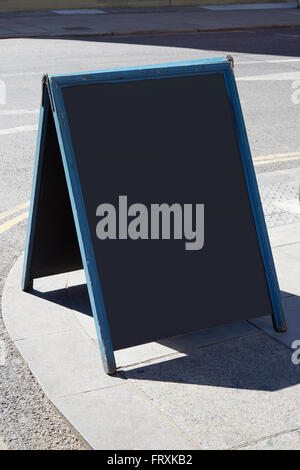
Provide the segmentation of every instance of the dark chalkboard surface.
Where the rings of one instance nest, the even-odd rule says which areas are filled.
[[[35,235],[27,268],[29,278],[80,268],[82,256],[101,345],[104,358],[111,344],[114,350],[231,322],[245,320],[263,315],[272,315],[278,330],[284,329],[284,320],[276,276],[265,227],[252,164],[230,62],[217,60],[205,63],[178,65],[164,69],[156,68],[101,73],[82,76],[54,77],[49,80],[50,95],[57,134],[49,105],[40,181],[39,201],[35,215]],[[162,218],[155,236],[151,237],[154,226],[153,206],[176,204],[176,214],[171,211],[170,233],[164,236]],[[198,228],[204,238],[197,248],[192,242],[187,250],[184,222],[188,215],[187,204],[192,210],[192,230],[196,230],[196,208],[202,210]],[[144,216],[135,227],[135,233],[144,233],[137,239],[130,238],[126,226],[142,213],[128,208],[135,204],[143,205]],[[109,232],[111,238],[100,239],[96,227],[109,213],[113,216],[102,230]],[[119,197],[128,204],[124,223],[125,209],[119,208]],[[103,334],[103,323],[107,320],[106,329]]]

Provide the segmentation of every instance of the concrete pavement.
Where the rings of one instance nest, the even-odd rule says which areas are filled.
[[[7,447],[3,440],[2,440],[0,436],[0,450],[7,450]]]
[[[285,306],[289,331],[284,334],[274,333],[269,317],[224,326],[123,350],[116,352],[118,371],[115,376],[106,376],[102,370],[94,325],[90,310],[83,271],[36,280],[33,293],[23,293],[20,288],[22,257],[14,265],[5,284],[2,306],[3,317],[10,336],[48,397],[90,447],[96,449],[244,449],[292,448],[300,450],[300,366],[292,363],[292,342],[300,338],[300,287],[297,281],[300,276],[300,222],[269,229],[274,256]]]
[[[230,54],[235,58],[235,71],[253,156],[265,156],[255,159],[261,193],[269,203],[265,209],[266,217],[270,226],[295,222],[295,214],[289,211],[292,207],[283,208],[278,206],[287,199],[294,201],[298,197],[299,189],[297,171],[300,160],[295,157],[300,148],[300,135],[298,131],[299,103],[291,98],[296,91],[292,86],[293,82],[299,79],[299,29],[278,29],[213,34],[209,33],[145,36],[79,38],[65,37],[61,39],[10,39],[1,41],[1,79],[6,83],[7,97],[6,104],[0,106],[0,130],[6,133],[1,136],[1,216],[5,211],[13,212],[9,219],[16,221],[16,207],[28,200],[30,195],[36,135],[36,131],[25,130],[37,124],[40,99],[40,79],[43,72],[56,73],[78,72],[87,70],[214,57]],[[49,402],[11,341],[0,317],[0,352],[5,351],[0,369],[0,433],[10,449],[58,449],[83,448],[75,440],[55,409]],[[0,292],[11,267],[24,249],[26,219],[1,234]],[[289,432],[270,439],[260,440],[255,446],[268,446],[268,442],[275,446],[293,446],[298,434],[288,426]],[[4,225],[8,219],[2,218],[0,223]],[[284,245],[285,235],[279,241]],[[290,260],[285,252],[284,258]],[[297,225],[293,229],[297,234]]]
[[[98,9],[99,15],[94,12],[90,14],[61,14],[57,11],[47,11],[0,13],[0,38],[33,37],[97,36],[104,36],[136,34],[159,34],[189,32],[224,31],[275,28],[300,27],[300,10],[296,8],[296,1],[289,8],[249,10],[211,10],[200,6],[190,7],[175,7],[124,9]]]

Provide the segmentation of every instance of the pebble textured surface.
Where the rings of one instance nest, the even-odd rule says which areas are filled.
[[[8,448],[14,450],[83,450],[87,448],[85,444],[79,440],[67,424],[46,397],[24,361],[11,341],[5,328],[1,315],[0,320],[0,435]],[[2,293],[3,287],[3,280],[0,287]]]
[[[300,214],[294,214],[279,205],[281,203],[285,201],[297,201],[299,198],[299,183],[293,182],[287,183],[283,182],[279,183],[270,184],[260,187],[260,194],[263,206],[266,223],[269,228],[276,226],[300,222]]]

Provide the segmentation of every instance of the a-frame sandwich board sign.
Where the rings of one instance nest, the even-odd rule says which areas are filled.
[[[105,371],[111,375],[116,369],[114,350],[120,349],[245,319],[271,314],[276,331],[285,331],[286,327],[282,303],[233,71],[232,58],[213,59],[75,74],[44,77],[35,168],[23,274],[23,289],[29,291],[35,278],[78,269],[83,266]]]

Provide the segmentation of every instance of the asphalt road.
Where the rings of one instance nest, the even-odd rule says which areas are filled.
[[[299,43],[300,29],[282,29],[278,30],[235,32],[122,37],[118,38],[20,39],[0,40],[0,167],[0,249],[1,253],[0,276],[1,293],[9,270],[24,248],[26,229],[26,204],[30,196],[41,89],[41,77],[43,72],[54,73],[69,73],[109,67],[127,66],[221,56],[230,54],[234,56],[236,77],[253,156],[262,158],[255,161],[262,193],[266,182],[284,182],[291,175],[297,175],[300,167],[300,134],[299,130],[300,100],[300,54]],[[11,343],[0,318],[0,435],[11,449],[55,448],[83,448],[81,444],[49,403]],[[1,87],[6,89],[5,97],[1,91]]]

